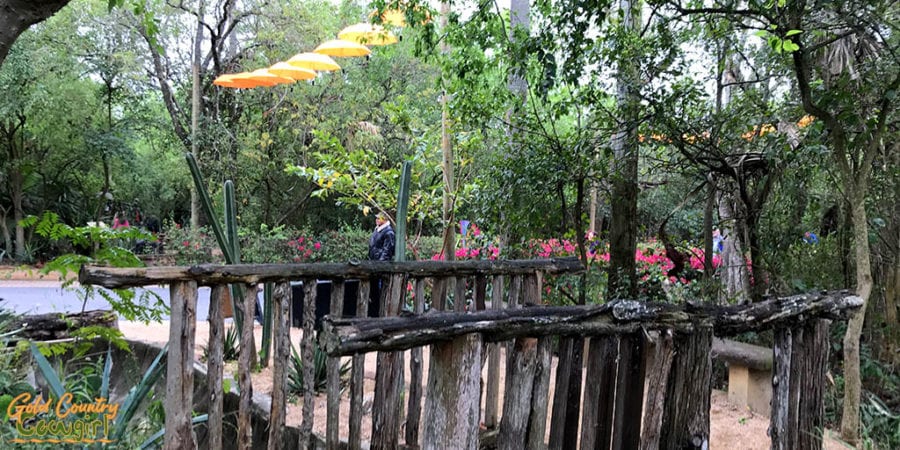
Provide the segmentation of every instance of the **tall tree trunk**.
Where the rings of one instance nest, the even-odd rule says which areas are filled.
[[[2,234],[4,244],[4,248],[7,253],[8,258],[12,256],[13,248],[12,238],[7,222],[9,212],[9,208],[0,208],[0,231]]]
[[[859,434],[859,412],[861,391],[860,364],[860,337],[862,333],[868,301],[872,291],[873,283],[870,261],[870,248],[868,240],[868,234],[867,213],[865,209],[865,186],[856,185],[852,192],[852,203],[851,216],[853,223],[854,247],[856,271],[856,294],[864,300],[863,306],[853,313],[848,322],[846,331],[843,341],[844,363],[844,377],[845,383],[843,409],[841,424],[841,432],[843,439],[854,445],[857,443]]]
[[[637,119],[640,106],[638,96],[640,81],[638,62],[632,58],[623,58],[618,62],[617,79],[617,101],[621,119],[618,131],[611,142],[614,155],[612,181],[610,237],[610,266],[607,298],[611,299],[625,296],[635,298],[637,291],[636,268],[635,262],[638,183],[637,177],[638,161]],[[640,0],[619,0],[619,9],[623,15],[622,25],[629,30],[639,29],[642,20],[641,13]]]
[[[15,119],[9,118],[0,123],[0,129],[6,142],[8,159],[7,166],[7,179],[12,205],[15,234],[15,248],[12,256],[19,261],[25,256],[25,235],[24,228],[19,223],[24,217],[23,203],[24,199],[24,179],[20,167],[22,163],[22,151],[24,144],[23,139],[17,139],[26,122],[25,115],[18,114]]]
[[[453,198],[455,189],[454,160],[452,144],[450,134],[450,123],[447,87],[449,83],[444,79],[444,88],[441,98],[442,113],[441,124],[441,140],[443,185],[442,208],[442,218],[444,227],[442,237],[442,252],[446,261],[455,260],[455,231],[453,220],[454,203]],[[450,3],[444,0],[441,4],[441,26],[444,31],[447,29],[450,11]],[[441,43],[441,52],[446,55],[450,49],[445,38]]]
[[[201,45],[203,37],[203,24],[202,20],[205,9],[205,0],[198,0],[198,11],[197,27],[194,42],[193,51],[192,74],[192,96],[191,127],[191,152],[195,160],[199,163],[199,117],[201,113],[200,104],[200,83]],[[200,226],[200,198],[195,186],[191,182],[190,187],[191,204],[190,211],[190,221],[192,230],[198,230]]]

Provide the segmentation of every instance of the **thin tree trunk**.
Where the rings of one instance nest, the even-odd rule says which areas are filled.
[[[866,309],[873,286],[873,281],[870,262],[870,248],[868,240],[868,233],[867,214],[865,208],[865,186],[856,186],[853,191],[851,217],[853,221],[853,227],[856,273],[856,293],[864,302],[861,308],[851,315],[843,341],[844,359],[844,376],[845,384],[841,432],[843,439],[854,445],[857,443],[859,435],[859,414],[861,390],[859,345],[865,319]]]
[[[192,71],[192,96],[191,127],[191,152],[195,160],[199,162],[199,117],[201,113],[200,108],[200,82],[201,44],[203,37],[203,28],[204,0],[198,0],[198,17],[197,28],[194,41]],[[192,230],[198,230],[200,226],[200,198],[195,186],[191,182],[190,187],[191,204],[190,202],[190,221]]]

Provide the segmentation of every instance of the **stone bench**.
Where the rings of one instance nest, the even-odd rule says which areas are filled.
[[[743,407],[747,407],[754,412],[769,417],[771,412],[773,354],[772,349],[730,340],[715,338],[712,344],[711,357],[725,362],[728,366],[728,398],[731,403]]]

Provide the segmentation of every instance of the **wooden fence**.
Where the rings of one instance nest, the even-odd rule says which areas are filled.
[[[712,337],[775,328],[774,391],[770,432],[773,449],[821,448],[824,408],[823,397],[829,321],[862,304],[860,299],[845,293],[798,296],[738,307],[715,307],[618,301],[596,306],[542,307],[543,276],[578,273],[583,269],[577,259],[486,261],[164,267],[129,269],[83,267],[80,282],[112,288],[168,284],[171,290],[171,315],[166,396],[166,449],[194,449],[191,427],[195,317],[197,286],[211,286],[208,372],[210,449],[222,448],[222,364],[223,322],[220,305],[230,283],[245,284],[246,297],[235,304],[245,312],[253,311],[259,282],[275,282],[273,387],[267,448],[283,449],[289,353],[290,280],[304,281],[303,336],[301,340],[305,387],[299,440],[288,448],[311,448],[313,441],[313,368],[316,280],[332,280],[331,315],[325,318],[320,343],[328,354],[325,447],[359,449],[367,439],[372,449],[418,448],[433,449],[541,449],[548,448],[616,449],[708,448]],[[252,448],[250,354],[242,345],[239,361],[238,449]],[[364,354],[378,351],[371,436],[362,436]],[[551,380],[552,354],[571,337],[590,338],[586,361],[562,361]],[[340,441],[341,357],[352,355],[349,395],[348,442]],[[359,279],[356,318],[342,317],[345,279]],[[380,317],[368,319],[369,281],[384,280]],[[567,395],[571,374],[587,366],[584,396]],[[423,346],[431,346],[428,379],[423,387]],[[244,320],[243,339],[251,339],[253,322]],[[404,379],[405,351],[409,350],[409,380]],[[500,372],[504,355],[506,370],[502,386]],[[549,402],[551,382],[557,397]],[[426,293],[446,292],[440,299]]]

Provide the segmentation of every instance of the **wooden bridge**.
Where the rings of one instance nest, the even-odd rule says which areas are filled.
[[[828,322],[861,305],[861,299],[843,292],[789,297],[743,306],[722,307],[618,301],[592,306],[541,306],[543,277],[579,273],[583,268],[576,259],[553,260],[362,263],[348,264],[247,265],[131,268],[83,267],[79,282],[113,288],[166,284],[171,288],[171,316],[166,391],[165,449],[195,449],[192,431],[194,350],[197,286],[211,286],[208,382],[210,396],[208,449],[222,449],[223,321],[220,305],[230,284],[244,284],[245,297],[234,303],[240,311],[253,311],[259,283],[274,283],[274,374],[270,420],[265,440],[268,449],[313,448],[313,400],[314,310],[317,280],[332,280],[331,315],[325,319],[320,340],[328,355],[326,448],[375,449],[415,448],[434,449],[636,449],[708,448],[712,341],[715,337],[774,328],[775,340],[770,434],[773,449],[822,448]],[[304,282],[304,313],[301,345],[305,386],[299,440],[285,438],[290,317],[290,280]],[[241,346],[239,361],[240,400],[236,449],[251,449],[251,346]],[[378,352],[371,436],[362,436],[364,353]],[[342,317],[345,280],[360,279],[356,318]],[[369,280],[384,280],[380,317],[368,319]],[[550,379],[553,350],[579,348],[589,338],[586,359],[560,357],[555,381]],[[341,395],[350,395],[349,441],[339,440]],[[341,394],[340,357],[352,356],[349,394]],[[431,346],[428,378],[423,385],[422,347]],[[241,342],[252,340],[253,321],[244,320]],[[506,355],[505,386],[500,384],[501,356]],[[405,354],[409,354],[409,381],[404,378]],[[587,366],[582,403],[580,373]],[[555,395],[551,405],[548,393],[553,382]],[[570,379],[580,380],[570,391]]]

